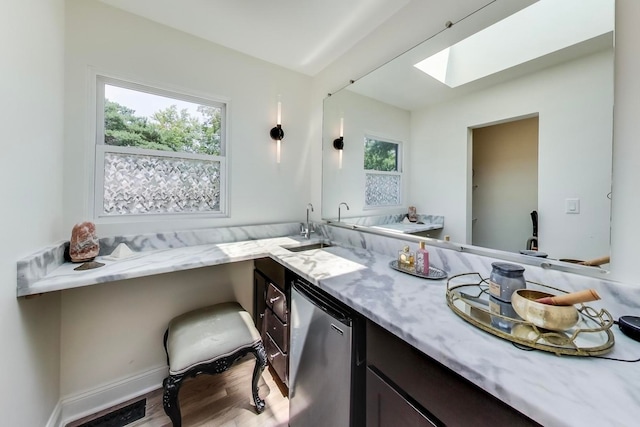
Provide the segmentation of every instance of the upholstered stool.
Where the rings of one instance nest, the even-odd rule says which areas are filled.
[[[181,427],[181,415],[178,400],[178,393],[184,379],[204,373],[213,374],[224,372],[236,361],[249,353],[253,353],[256,359],[252,382],[252,395],[257,413],[264,411],[265,402],[258,396],[258,382],[266,365],[266,354],[259,334],[250,315],[238,303],[228,302],[198,309],[179,316],[171,320],[164,336],[164,345],[169,366],[169,375],[163,382],[164,389],[163,404],[165,412],[171,419],[174,427]]]

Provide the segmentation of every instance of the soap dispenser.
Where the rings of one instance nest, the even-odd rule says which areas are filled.
[[[416,253],[415,268],[417,274],[425,275],[425,276],[429,274],[429,253],[425,247],[425,242],[421,241],[419,244],[419,248]]]

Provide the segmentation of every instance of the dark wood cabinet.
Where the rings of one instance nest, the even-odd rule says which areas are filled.
[[[397,390],[384,380],[379,373],[375,371],[371,368],[367,368],[366,382],[367,382],[366,410],[367,426],[386,427],[406,426],[419,427],[431,427],[438,425],[433,422],[419,409]]]
[[[372,322],[368,322],[366,338],[367,344],[367,427],[390,427],[442,425],[455,426],[539,426],[534,421],[494,397],[451,370]]]
[[[285,279],[285,268],[275,261],[269,258],[255,259],[254,282],[254,309],[256,326],[261,333],[267,356],[268,363],[284,385],[288,386],[289,313],[288,291]]]

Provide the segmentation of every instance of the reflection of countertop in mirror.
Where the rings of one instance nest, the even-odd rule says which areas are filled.
[[[413,223],[402,223],[395,223],[372,226],[372,228],[396,232],[400,232],[406,234],[411,234],[426,231],[439,229],[443,229],[443,224],[439,223],[427,223],[423,224]]]

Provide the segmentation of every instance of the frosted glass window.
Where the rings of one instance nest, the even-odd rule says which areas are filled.
[[[97,75],[97,109],[95,213],[97,217],[112,217],[132,215],[204,214],[226,216],[226,144],[225,137],[226,107],[225,103]]]
[[[400,205],[400,189],[401,177],[396,174],[385,174],[367,173],[366,178],[365,205],[370,207],[385,206],[396,206]]]
[[[165,157],[157,157],[144,155],[113,153],[107,153],[104,157],[104,183],[103,210],[106,215],[215,212],[220,210],[220,172],[221,166],[219,161]]]

